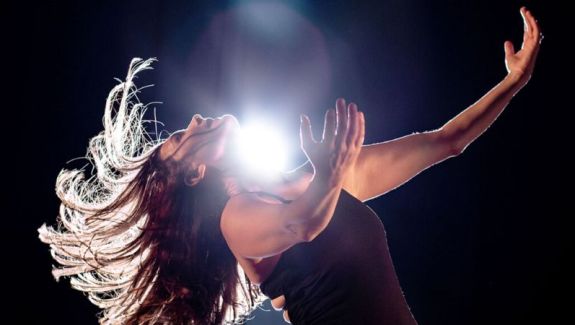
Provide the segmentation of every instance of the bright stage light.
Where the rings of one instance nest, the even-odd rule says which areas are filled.
[[[241,131],[239,135],[239,156],[243,165],[247,168],[248,172],[263,177],[268,177],[275,174],[280,171],[284,171],[287,159],[286,154],[286,146],[282,136],[269,124],[260,121],[250,123],[246,125],[242,125]]]

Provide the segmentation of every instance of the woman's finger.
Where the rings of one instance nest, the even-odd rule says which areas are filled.
[[[310,120],[309,119],[306,115],[302,114],[300,117],[301,121],[300,128],[300,140],[302,148],[302,149],[309,148],[310,144],[314,143],[315,141],[313,137]]]
[[[535,18],[530,10],[526,10],[525,15],[527,20],[529,24],[530,33],[526,41],[525,39],[523,44],[527,43],[529,44],[529,48],[534,49],[534,55],[536,56],[539,49],[539,45],[541,42],[542,35],[541,34],[540,28]]]
[[[542,35],[540,27],[537,21],[530,10],[528,13],[530,19],[532,30],[532,35],[534,39],[536,42],[536,44],[540,42],[542,38]]]
[[[336,102],[337,118],[337,130],[335,142],[337,147],[341,146],[342,141],[345,141],[347,135],[348,125],[348,113],[346,107],[345,101],[343,98],[339,98]]]
[[[530,10],[526,10],[526,17],[529,24],[530,30],[530,37],[533,41],[535,46],[541,41],[542,36],[540,27],[537,21]]]
[[[520,10],[520,13],[522,17],[524,25],[524,35],[529,33],[530,29],[529,23],[527,17],[527,11],[526,7],[522,7]]]
[[[536,38],[538,37],[540,32],[539,27],[535,18],[530,10],[528,10],[527,13],[529,18],[532,35],[535,39]]]
[[[524,48],[527,41],[530,37],[531,33],[530,23],[528,18],[527,15],[527,11],[525,7],[521,7],[520,12],[520,13],[522,17],[524,29],[522,45],[521,47],[522,49]]]
[[[356,147],[360,148],[363,144],[365,136],[365,119],[364,114],[363,112],[359,112],[358,120],[359,126],[359,134],[357,138],[355,143]]]
[[[533,38],[537,37],[538,32],[534,17],[533,16],[531,12],[532,11],[527,10],[527,16],[530,28],[530,37]]]
[[[349,121],[348,132],[346,140],[346,144],[350,149],[354,144],[356,136],[357,138],[358,132],[358,124],[357,122],[358,118],[358,114],[357,105],[353,103],[350,103],[348,107],[349,113]]]
[[[324,127],[322,138],[323,143],[324,142],[331,142],[335,139],[336,125],[337,121],[336,120],[336,114],[334,109],[332,108],[331,108],[327,110],[325,114]]]

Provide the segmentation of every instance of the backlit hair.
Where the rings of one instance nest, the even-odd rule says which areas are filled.
[[[151,68],[150,64],[155,60],[134,58],[130,64],[126,80],[113,88],[107,98],[103,120],[104,130],[90,140],[86,157],[93,168],[89,175],[85,169],[61,170],[56,181],[56,193],[61,203],[56,227],[43,225],[38,229],[40,240],[50,245],[51,253],[58,265],[51,271],[55,278],[69,277],[72,287],[87,294],[89,300],[103,310],[98,317],[101,324],[203,324],[242,323],[263,300],[261,293],[248,279],[229,250],[219,228],[219,219],[227,198],[213,177],[195,187],[185,186],[180,170],[173,166],[174,162],[159,160],[159,149],[164,140],[152,138],[146,130],[144,116],[147,107],[137,99],[138,88],[132,83],[137,73]]]

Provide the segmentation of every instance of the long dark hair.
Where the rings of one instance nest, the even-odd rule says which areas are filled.
[[[146,247],[153,247],[152,258],[147,260],[135,281],[150,274],[157,274],[154,286],[139,309],[128,322],[140,324],[145,321],[202,324],[219,324],[223,322],[229,309],[234,319],[241,314],[235,307],[244,308],[238,300],[238,288],[243,289],[242,295],[249,298],[248,302],[250,306],[255,306],[258,295],[257,288],[252,286],[247,277],[240,278],[237,261],[229,249],[220,230],[220,217],[228,197],[216,169],[208,169],[205,179],[193,188],[185,184],[182,170],[169,161],[161,161],[157,152],[142,169],[141,181],[134,188],[144,189],[150,185],[155,196],[150,198],[144,206],[150,216],[142,239]],[[147,184],[145,174],[153,175]],[[158,315],[160,308],[162,313]]]
[[[181,324],[213,324],[242,322],[261,302],[263,297],[242,271],[226,243],[219,226],[221,214],[228,198],[216,169],[208,169],[203,181],[193,187],[185,185],[182,168],[170,160],[160,160],[159,152],[162,140],[150,140],[142,125],[144,106],[138,102],[132,80],[136,72],[147,69],[152,60],[133,59],[126,81],[115,87],[108,98],[104,120],[105,130],[91,140],[87,157],[95,168],[95,175],[85,180],[85,170],[62,170],[56,181],[56,192],[62,202],[56,228],[43,225],[39,230],[41,241],[50,244],[52,255],[60,266],[53,270],[54,277],[70,276],[72,287],[87,293],[90,301],[102,308],[100,319],[101,324],[152,324],[158,323]]]

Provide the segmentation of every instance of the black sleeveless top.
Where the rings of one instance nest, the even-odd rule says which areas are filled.
[[[272,299],[285,294],[286,303],[284,309],[288,310],[291,323],[295,325],[328,324],[396,325],[417,324],[405,299],[393,266],[387,243],[385,230],[382,223],[373,210],[349,193],[342,189],[333,217],[323,232],[312,241],[295,245],[284,252],[271,274],[260,286],[261,291]]]

